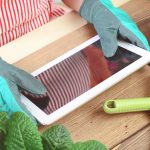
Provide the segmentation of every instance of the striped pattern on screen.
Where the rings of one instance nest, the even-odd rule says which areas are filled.
[[[48,114],[52,113],[53,112],[59,108],[63,106],[80,95],[87,91],[90,87],[91,83],[89,66],[86,58],[83,54],[82,52],[79,52],[74,55],[70,57],[56,65],[40,74],[36,77],[38,79],[43,83],[47,90],[46,94],[41,96],[37,96],[30,94],[25,91],[23,92],[25,96],[26,96],[33,102],[46,112]],[[43,103],[45,103],[44,105],[43,107]]]

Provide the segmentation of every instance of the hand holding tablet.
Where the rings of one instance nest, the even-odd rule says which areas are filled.
[[[92,23],[98,34],[100,38],[101,43],[103,52],[106,57],[112,57],[115,53],[117,49],[118,46],[117,41],[118,37],[120,36],[125,39],[127,39],[132,43],[142,48],[150,51],[150,48],[147,40],[136,24],[131,18],[128,14],[121,9],[114,6],[111,0],[97,0],[93,1],[89,0],[84,0],[82,5],[80,9],[80,15],[84,18],[89,22]]]
[[[20,93],[19,88],[21,88],[31,93],[39,95],[45,93],[46,91],[44,86],[37,80],[31,75],[23,70],[20,69],[10,64],[9,64],[0,58],[0,112],[8,112],[10,116],[13,113],[18,111],[26,113],[29,116],[34,120],[32,116],[28,110],[26,108],[20,101]]]
[[[150,61],[150,53],[146,51],[131,44],[124,42],[118,42],[118,48],[117,52],[114,57],[109,58],[105,58],[101,50],[101,46],[99,41],[99,37],[95,36],[77,47],[69,51],[36,71],[31,74],[37,77],[45,85],[48,91],[46,95],[42,95],[41,97],[35,97],[26,93],[22,97],[21,101],[28,109],[37,120],[42,124],[49,124],[57,120],[82,105],[89,101],[96,96],[126,77],[146,64]],[[41,103],[36,103],[36,98],[39,100],[41,99]],[[45,106],[39,106],[43,103],[45,103]],[[94,52],[95,56],[91,53]]]

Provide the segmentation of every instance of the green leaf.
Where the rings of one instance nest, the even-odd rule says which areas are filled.
[[[91,140],[92,141],[83,142],[79,142],[73,145],[72,146],[70,150],[107,150],[107,148],[101,143],[97,141]]]
[[[6,135],[5,142],[6,150],[43,150],[42,140],[39,133],[37,129],[37,126],[34,124],[33,123],[30,118],[25,115],[25,114],[20,112],[16,112],[11,116],[9,121],[8,122],[7,137]]]
[[[2,131],[5,135],[6,133],[6,127],[8,120],[8,116],[6,112],[0,112],[0,134]]]
[[[71,139],[70,135],[68,131],[64,126],[60,125],[55,125],[57,126],[54,126],[50,128],[43,132],[42,136],[43,140],[44,150],[68,150],[73,143]]]
[[[7,113],[5,112],[0,112],[0,150],[3,150],[4,148],[4,142],[6,134],[6,128],[8,120]]]
[[[4,144],[5,136],[4,132],[0,131],[0,150],[4,150]]]
[[[0,112],[0,124],[9,119],[8,118],[7,116],[8,116],[7,112]]]

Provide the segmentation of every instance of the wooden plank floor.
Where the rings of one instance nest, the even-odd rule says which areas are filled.
[[[150,150],[150,125],[147,125],[146,127],[141,130],[140,130],[135,134],[120,144],[118,145],[114,148],[111,150],[135,150],[133,149],[137,150],[135,149],[144,150]]]

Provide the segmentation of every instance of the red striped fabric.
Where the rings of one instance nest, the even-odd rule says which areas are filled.
[[[77,54],[69,58],[55,66],[43,73],[38,76],[37,78],[40,79],[47,88],[47,93],[50,99],[49,104],[44,111],[49,114],[50,113],[56,110],[72,100],[83,93],[89,89],[90,85],[90,80],[88,74],[89,76],[89,70],[86,59],[85,58],[82,54],[83,53],[77,53]],[[46,77],[44,78],[43,79],[43,74]]]
[[[61,8],[57,7],[53,4],[53,0],[0,0],[0,46],[4,45],[13,40],[37,28],[48,22],[53,19],[64,14],[64,10]]]
[[[47,90],[46,94],[41,96],[37,96],[30,94],[30,96],[29,97],[29,93],[25,92],[24,93],[26,96],[37,104],[37,100],[45,102],[44,98],[50,97],[49,98],[48,104],[46,104],[44,111],[48,114],[52,113],[53,112],[59,108],[63,106],[69,102],[85,92],[89,89],[90,89],[91,84],[90,77],[90,72],[88,63],[85,56],[81,53],[83,52],[78,52],[78,53],[54,66],[51,68],[40,74],[36,77],[38,79],[43,83]],[[41,102],[40,104],[37,105],[41,105]]]

